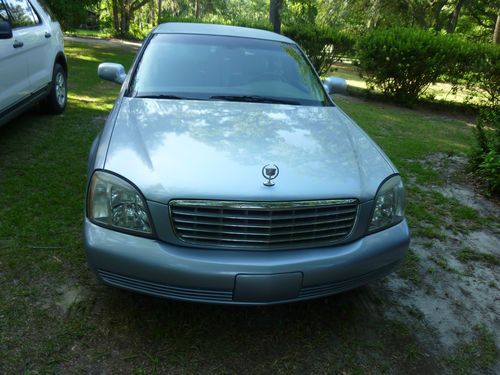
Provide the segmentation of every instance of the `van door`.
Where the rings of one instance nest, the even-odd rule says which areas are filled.
[[[20,34],[18,38],[23,44],[24,55],[28,66],[28,72],[32,93],[46,87],[52,78],[52,63],[49,68],[47,63],[48,59],[47,57],[50,52],[50,25],[45,25],[42,19],[33,8],[28,0],[3,0],[7,6],[7,8],[10,13],[14,26]]]
[[[28,69],[27,57],[22,40],[24,39],[23,30],[18,28],[13,28],[13,37],[10,39],[0,39],[0,112],[6,110],[30,95],[31,91]],[[0,0],[0,19],[9,22],[14,26],[14,24],[8,12],[4,0]]]

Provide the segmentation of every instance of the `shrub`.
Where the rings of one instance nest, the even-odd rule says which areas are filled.
[[[369,86],[379,88],[385,94],[402,103],[411,104],[427,89],[429,85],[436,82],[441,75],[448,74],[455,77],[460,69],[457,63],[457,56],[470,56],[464,50],[467,46],[460,40],[451,36],[437,35],[433,32],[420,29],[398,27],[396,28],[373,31],[360,39],[357,48],[357,58],[362,74],[366,76]]]
[[[500,107],[488,107],[481,109],[476,130],[476,137],[478,145],[472,159],[472,164],[477,170],[487,181],[490,192],[496,194],[500,194]]]
[[[490,106],[500,106],[500,46],[493,44],[481,44],[475,46],[472,51],[468,60],[470,63],[469,71],[466,76],[467,86],[470,89],[478,88],[485,94],[484,96]]]
[[[313,25],[292,25],[284,28],[284,34],[292,39],[302,47],[310,59],[319,74],[322,75],[326,74],[334,63],[338,61],[344,56],[352,54],[355,42],[354,38],[347,34],[330,27],[325,27]]]

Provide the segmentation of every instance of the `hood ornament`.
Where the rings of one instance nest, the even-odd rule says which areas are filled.
[[[275,185],[272,181],[273,180],[278,177],[279,173],[279,169],[277,165],[273,164],[266,164],[262,169],[262,173],[263,177],[267,179],[268,181],[263,183],[265,187],[266,186],[271,187]]]

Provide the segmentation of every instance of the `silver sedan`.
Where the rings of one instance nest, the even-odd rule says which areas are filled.
[[[273,304],[322,297],[360,286],[390,273],[401,262],[409,245],[409,230],[404,216],[405,196],[401,177],[385,154],[327,95],[342,86],[342,82],[331,78],[322,83],[302,50],[291,39],[266,31],[218,25],[167,23],[157,27],[144,42],[128,75],[120,64],[104,63],[99,66],[99,76],[123,86],[102,132],[93,143],[89,157],[84,236],[88,263],[99,279],[109,285],[155,296],[192,301],[233,304]]]

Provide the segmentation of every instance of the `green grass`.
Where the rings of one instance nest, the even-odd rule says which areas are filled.
[[[423,99],[434,102],[442,102],[461,105],[465,103],[475,104],[480,104],[484,98],[477,93],[464,87],[459,87],[459,90],[454,91],[451,84],[444,82],[437,82],[437,83],[430,85],[427,90],[423,93]],[[356,90],[364,91],[368,90],[368,86],[364,77],[362,77],[357,67],[352,64],[339,63],[334,65],[328,75],[334,75],[346,79],[349,86],[354,88]],[[381,91],[375,90],[376,93]]]
[[[422,114],[418,111],[379,103],[371,103],[352,101],[341,98],[336,98],[336,102],[356,121],[369,133],[389,156],[397,166],[402,167],[402,172],[406,174],[406,170],[416,173],[418,178],[424,178],[421,182],[438,181],[437,173],[414,162],[421,160],[430,154],[438,152],[451,155],[459,153],[469,153],[473,144],[473,133],[470,127],[466,126],[463,121],[451,119],[444,116]]]
[[[118,38],[113,29],[102,29],[94,30],[74,28],[65,30],[64,33],[67,36],[79,37],[88,38],[92,38],[107,39]],[[140,41],[144,39],[148,35],[151,30],[151,27],[149,30],[145,30],[141,31],[137,30],[131,30],[127,36],[121,36],[120,39],[132,41]]]
[[[422,285],[422,278],[420,274],[420,269],[419,265],[420,257],[410,248],[405,258],[403,263],[398,271],[399,275],[404,278],[410,281],[414,284],[418,286]]]
[[[498,255],[487,253],[479,252],[469,247],[465,247],[457,252],[457,259],[464,263],[475,262],[479,262],[486,263],[492,265],[500,265],[500,259]]]
[[[407,196],[407,217],[414,234],[428,238],[444,240],[443,228],[456,232],[466,232],[495,224],[494,218],[481,216],[476,210],[462,204],[456,198],[449,198],[431,188],[433,186],[442,186],[447,182],[436,169],[432,168],[432,162],[426,162],[426,157],[438,153],[449,155],[469,155],[474,144],[474,135],[471,127],[462,121],[437,114],[423,114],[414,109],[407,109],[387,104],[345,99],[339,96],[336,101],[382,148],[396,165],[406,184]]]
[[[463,343],[448,360],[449,366],[453,369],[453,373],[457,374],[486,373],[497,360],[500,353],[494,342],[494,335],[482,326],[475,327],[476,334],[473,340],[470,342]]]
[[[69,29],[64,31],[65,35],[71,36],[82,37],[103,38],[112,38],[113,34],[112,30],[96,30],[80,29],[77,28],[73,29]]]
[[[327,299],[269,308],[241,308],[181,303],[131,294],[97,284],[86,265],[81,236],[87,153],[94,138],[99,132],[119,90],[118,86],[98,80],[96,72],[99,61],[115,61],[129,67],[134,55],[122,49],[69,44],[67,48],[70,69],[69,106],[64,115],[49,117],[34,109],[0,129],[0,373],[125,373],[146,374],[172,372],[185,373],[409,373],[441,373],[448,363],[436,355],[431,347],[419,343],[412,328],[402,321],[388,319],[384,313],[389,303],[381,283]],[[339,105],[357,120],[360,124],[387,152],[407,179],[411,177],[422,182],[439,182],[440,175],[414,161],[436,152],[453,153],[469,151],[472,140],[470,128],[458,121],[423,115],[415,111],[366,103],[338,100]],[[409,190],[409,220],[415,228],[422,219],[430,226],[446,225],[449,221],[458,225],[479,220],[471,212],[452,209],[457,203],[414,187]],[[418,257],[411,252],[401,273],[419,284]],[[481,369],[490,362],[481,360],[472,366]],[[429,210],[439,217],[432,220]]]

